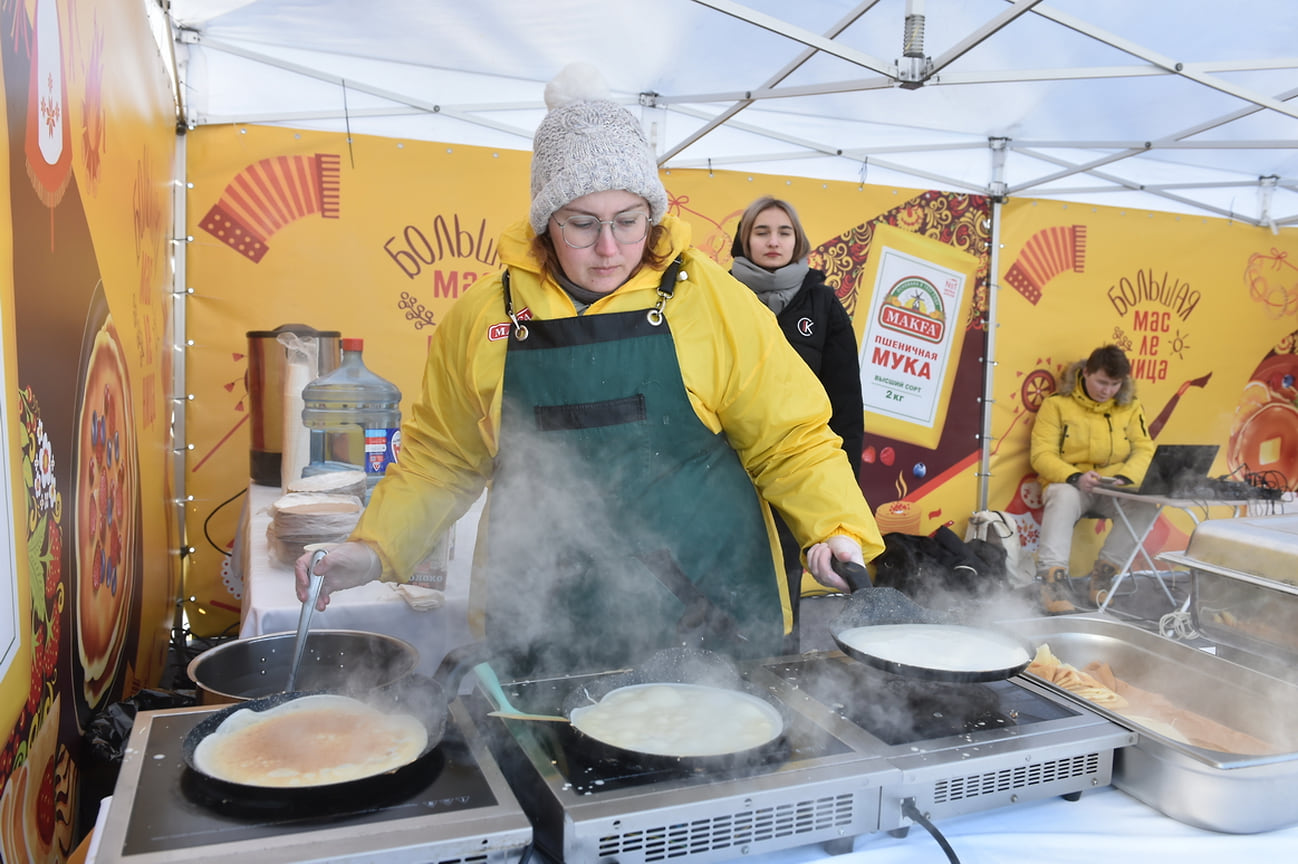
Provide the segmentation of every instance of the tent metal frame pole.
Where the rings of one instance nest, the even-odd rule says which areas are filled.
[[[187,170],[187,136],[184,126],[178,126],[175,142],[173,180],[173,222],[171,236],[173,251],[173,281],[170,287],[171,308],[170,313],[172,363],[170,441],[175,497],[173,501],[175,524],[176,584],[173,599],[175,606],[172,630],[172,647],[176,658],[186,657],[185,634],[186,630],[185,607],[187,574],[190,546],[186,530],[186,513],[190,497],[186,490],[188,448],[186,419],[188,400],[186,365],[187,329],[186,308],[188,296],[187,251],[191,239],[187,234],[187,211],[188,191]]]
[[[742,99],[729,106],[714,118],[666,152],[659,159],[660,166],[718,127],[726,123],[734,116],[753,103],[753,99]],[[759,89],[771,89],[794,73],[817,53],[816,49],[809,47],[766,80]],[[828,39],[834,39],[874,6],[879,0],[866,0],[833,25],[824,35]]]
[[[977,510],[988,509],[991,460],[993,413],[995,403],[996,331],[998,327],[998,309],[1001,213],[1005,198],[1006,183],[1004,179],[1006,154],[1011,141],[1005,138],[991,138],[988,143],[991,159],[991,182],[988,189],[990,202],[989,216],[991,221],[986,312],[981,405],[981,425],[979,437],[979,450],[978,491]]]
[[[1285,104],[1284,100],[1273,98],[1206,73],[1199,64],[1181,62],[1087,23],[1077,18],[1048,6],[1033,9],[1035,14],[1104,44],[1135,57],[1169,73],[1178,75],[1206,87],[1263,108],[1298,119],[1298,108]]]
[[[990,210],[991,228],[989,258],[985,352],[983,360],[982,417],[979,446],[980,452],[980,465],[978,475],[978,510],[989,509],[989,496],[991,447],[994,440],[992,433],[992,414],[995,404],[996,332],[999,326],[998,315],[999,272],[1002,200],[993,197]]]

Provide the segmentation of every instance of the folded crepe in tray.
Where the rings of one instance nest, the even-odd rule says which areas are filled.
[[[1192,745],[1217,751],[1245,755],[1267,755],[1283,752],[1280,748],[1263,740],[1206,717],[1199,713],[1183,709],[1162,694],[1137,688],[1114,675],[1106,663],[1089,663],[1086,669],[1098,678],[1106,676],[1112,679],[1114,690],[1128,701],[1128,707],[1118,712],[1129,717],[1146,717],[1171,725]]]
[[[1125,707],[1128,701],[1110,687],[1093,676],[1069,664],[1063,663],[1052,653],[1048,645],[1043,643],[1038,649],[1036,655],[1027,668],[1027,671],[1045,680],[1099,705],[1115,710]]]
[[[1089,663],[1082,670],[1065,663],[1054,656],[1048,645],[1043,643],[1027,671],[1170,739],[1206,749],[1242,755],[1267,755],[1283,752],[1280,748],[1195,712],[1184,709],[1162,694],[1135,687],[1116,675],[1109,664],[1097,661]]]

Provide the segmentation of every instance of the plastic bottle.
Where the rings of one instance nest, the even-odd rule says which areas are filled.
[[[310,461],[302,473],[307,476],[333,470],[364,470],[366,477],[366,498],[385,473],[387,465],[397,461],[400,447],[400,390],[393,384],[370,371],[363,362],[363,340],[359,338],[342,338],[342,362],[336,369],[313,380],[302,391],[304,424],[310,431]]]

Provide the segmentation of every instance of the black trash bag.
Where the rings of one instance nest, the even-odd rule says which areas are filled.
[[[941,606],[953,600],[982,598],[1004,590],[1010,584],[1003,551],[984,541],[964,541],[947,526],[940,526],[930,537],[893,532],[884,535],[885,551],[873,560],[876,586],[894,588],[919,602]]]
[[[136,717],[139,711],[187,707],[197,704],[194,694],[145,689],[140,691],[130,698],[111,704],[91,718],[83,735],[87,753],[103,760],[120,763]]]
[[[79,814],[79,824],[87,829],[95,823],[101,799],[113,794],[123,758],[137,714],[142,711],[187,707],[197,704],[194,693],[153,690],[141,690],[130,698],[109,705],[90,718],[82,735],[81,783]]]

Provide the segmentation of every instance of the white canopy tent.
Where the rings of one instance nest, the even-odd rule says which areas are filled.
[[[1222,217],[1275,229],[1298,224],[1298,4],[1285,0],[805,0],[794,2],[710,0],[284,0],[171,0],[182,124],[189,126],[234,123],[265,124],[525,150],[543,113],[542,87],[565,63],[579,59],[599,66],[619,99],[638,106],[665,168],[708,168],[1097,204]]]

